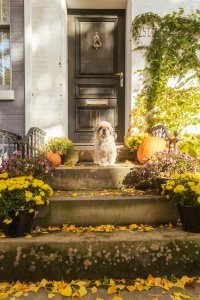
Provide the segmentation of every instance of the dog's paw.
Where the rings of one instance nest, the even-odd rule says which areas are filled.
[[[110,165],[107,163],[100,163],[99,165],[102,167],[106,167]]]

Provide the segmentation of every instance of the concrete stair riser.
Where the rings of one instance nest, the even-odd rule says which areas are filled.
[[[177,207],[169,204],[164,198],[159,195],[156,195],[116,196],[111,195],[106,197],[102,196],[96,197],[88,197],[84,198],[79,196],[73,197],[66,197],[64,191],[58,196],[53,196],[50,202],[50,206],[43,209],[37,216],[34,222],[34,225],[39,225],[44,227],[48,227],[48,225],[60,226],[65,223],[68,224],[74,224],[77,226],[93,226],[105,224],[112,224],[127,225],[135,223],[138,224],[165,224],[169,223],[176,224],[179,217]]]
[[[49,280],[94,279],[100,279],[105,276],[113,278],[146,278],[150,273],[155,277],[170,276],[173,274],[180,277],[184,275],[193,276],[200,274],[199,254],[200,252],[200,242],[198,234],[192,234],[182,231],[180,227],[176,227],[175,231],[168,231],[165,229],[157,229],[149,233],[135,231],[133,232],[117,232],[105,233],[89,232],[76,234],[60,232],[58,233],[42,234],[31,239],[20,238],[12,239],[0,239],[0,258],[1,264],[0,281],[38,281],[44,278]]]
[[[121,189],[124,185],[124,180],[131,171],[132,167],[98,167],[94,166],[88,167],[84,167],[78,166],[80,167],[60,167],[56,168],[55,175],[53,179],[53,188],[56,190],[93,190],[114,189]]]

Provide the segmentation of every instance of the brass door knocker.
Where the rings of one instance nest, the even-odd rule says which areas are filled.
[[[100,40],[100,38],[98,34],[98,32],[96,32],[96,33],[93,40],[93,48],[97,50],[101,48],[102,44]]]

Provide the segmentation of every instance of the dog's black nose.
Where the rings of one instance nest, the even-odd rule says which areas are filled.
[[[103,135],[106,135],[106,129],[103,129],[102,131]]]

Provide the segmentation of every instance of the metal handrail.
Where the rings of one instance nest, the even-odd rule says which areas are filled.
[[[0,129],[0,166],[2,162],[2,161],[6,159],[6,158],[10,158],[13,154],[13,152],[17,150],[17,146],[16,142],[21,139],[22,139],[22,135],[17,134],[4,130]]]
[[[31,127],[25,137],[24,137],[16,142],[18,151],[20,151],[23,159],[26,156],[33,157],[37,154],[41,145],[44,144],[44,140],[45,138],[46,132],[45,132],[39,128],[35,127]]]
[[[35,127],[31,127],[26,135],[26,136],[23,137],[23,135],[17,134],[4,130],[0,129],[0,166],[6,158],[11,158],[16,150],[20,152],[23,159],[26,156],[32,157],[36,155],[41,145],[44,144],[44,140],[46,133],[47,132],[45,132],[39,128]]]
[[[152,135],[160,138],[164,138],[168,144],[170,151],[177,151],[178,147],[178,142],[180,139],[178,137],[179,134],[176,130],[174,133],[174,137],[172,138],[169,133],[167,129],[164,125],[158,125],[156,126],[148,129],[147,132]]]

